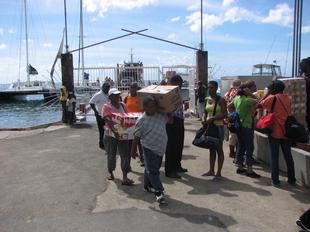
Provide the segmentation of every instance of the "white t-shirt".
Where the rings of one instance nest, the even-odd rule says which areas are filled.
[[[109,102],[108,94],[107,96],[106,94],[102,92],[102,90],[94,94],[92,98],[90,99],[89,104],[95,104],[95,105],[97,109],[97,110],[101,116],[103,116],[102,113],[102,109],[103,105]]]

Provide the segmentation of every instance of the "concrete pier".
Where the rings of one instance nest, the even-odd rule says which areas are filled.
[[[72,231],[89,232],[138,231],[185,232],[192,231],[229,231],[233,232],[290,231],[300,231],[294,222],[306,208],[310,207],[310,190],[304,187],[287,185],[284,173],[281,174],[282,187],[276,188],[270,185],[270,168],[263,164],[254,167],[256,172],[263,176],[259,179],[252,179],[243,175],[236,174],[236,168],[228,156],[228,144],[224,143],[225,160],[221,179],[200,176],[209,168],[209,151],[190,145],[196,130],[200,127],[200,123],[195,119],[186,119],[186,127],[183,165],[190,172],[182,174],[182,179],[170,179],[165,177],[161,168],[161,175],[167,195],[167,205],[161,206],[154,202],[153,194],[142,192],[143,169],[137,160],[131,161],[133,172],[128,175],[135,181],[135,185],[130,187],[121,185],[121,173],[119,163],[115,175],[115,181],[106,181],[106,156],[103,150],[99,150],[97,129],[95,124],[81,123],[72,128],[62,125],[57,125],[39,129],[22,131],[0,131],[0,232]]]

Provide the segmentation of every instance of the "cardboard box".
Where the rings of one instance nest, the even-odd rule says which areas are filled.
[[[121,127],[120,124],[115,124],[114,126],[118,133],[120,137],[119,139],[122,140],[133,140],[134,138],[134,134],[135,126],[133,126],[126,128]]]
[[[293,77],[295,78],[288,78],[278,79],[282,81],[283,81],[286,87],[284,91],[284,93],[288,94],[291,98],[292,102],[291,111],[298,121],[299,122],[306,126],[306,102],[307,100],[306,83],[304,78]]]
[[[114,127],[117,131],[120,137],[119,139],[122,140],[132,140],[134,137],[133,132],[134,134],[135,126],[135,125],[138,119],[142,114],[143,113],[112,113],[111,118],[111,120],[115,123],[114,126]],[[113,135],[112,135],[113,137],[115,136]]]
[[[126,128],[128,128],[134,126],[139,117],[143,114],[141,113],[112,113],[111,120],[116,123],[121,125],[121,127]]]
[[[142,102],[145,97],[150,95],[155,97],[157,100],[159,104],[159,112],[166,113],[175,111],[181,104],[181,98],[180,89],[178,86],[166,85],[150,85],[138,91],[137,93],[140,99],[140,105],[142,108]]]

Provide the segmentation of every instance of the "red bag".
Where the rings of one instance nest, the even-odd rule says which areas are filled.
[[[278,98],[274,97],[271,108],[270,112],[266,115],[261,116],[259,120],[257,121],[256,126],[256,130],[262,133],[268,134],[272,133],[272,127],[274,116],[273,112],[276,101],[276,99]]]

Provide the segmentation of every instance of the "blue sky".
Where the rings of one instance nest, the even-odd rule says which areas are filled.
[[[213,69],[214,77],[233,75],[250,74],[252,70],[252,65],[258,63],[270,63],[274,60],[281,66],[283,75],[291,76],[293,12],[294,0],[204,0],[204,29],[203,37],[204,49],[209,52],[209,64]],[[146,34],[184,44],[198,48],[200,41],[200,0],[83,0],[84,20],[84,46],[125,34],[120,28],[132,30],[148,29]],[[113,66],[130,58],[130,50],[133,49],[134,59],[142,61],[145,66],[186,64],[195,65],[195,52],[191,50],[135,35],[85,50],[85,66]],[[39,72],[37,79],[46,79],[61,41],[64,22],[63,0],[28,0],[29,61]],[[0,15],[0,83],[10,83],[18,79],[25,80],[25,58],[24,34],[21,41],[21,21],[21,12],[22,0],[1,0]],[[68,26],[68,39],[69,51],[78,48],[79,24],[79,0],[67,0]],[[310,56],[310,15],[305,13],[310,11],[310,0],[304,0],[303,11],[302,58]],[[77,53],[74,53],[74,62],[76,67]],[[21,58],[18,57],[21,50]]]

